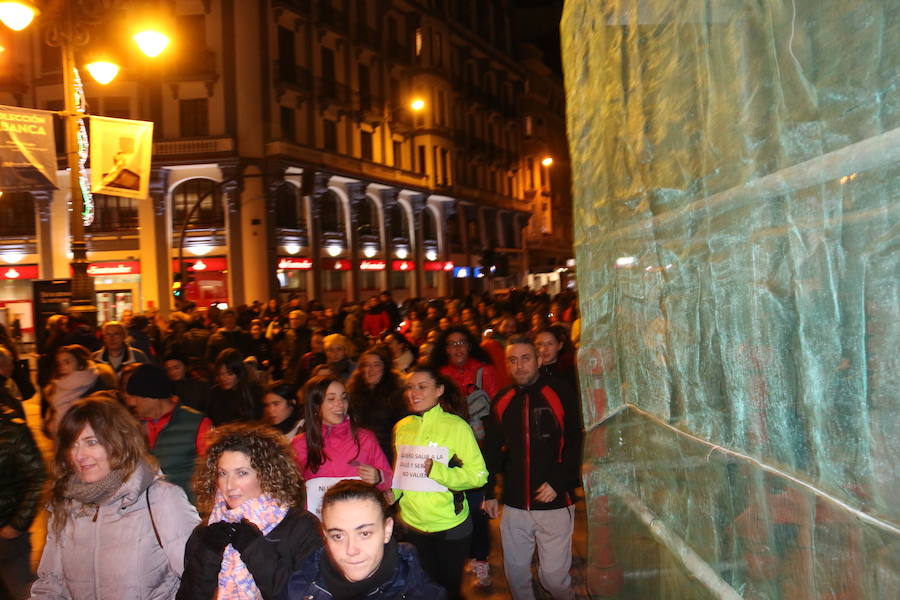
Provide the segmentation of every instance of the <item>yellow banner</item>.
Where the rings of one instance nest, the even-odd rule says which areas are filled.
[[[90,127],[91,192],[139,199],[147,197],[150,175],[153,122],[90,116]]]

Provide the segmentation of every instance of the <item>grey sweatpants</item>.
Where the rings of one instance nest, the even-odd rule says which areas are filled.
[[[556,600],[570,600],[574,598],[569,572],[572,561],[572,539],[574,524],[574,506],[550,510],[523,510],[504,505],[500,527],[505,573],[514,600],[535,600],[532,586],[531,565],[535,544],[538,549],[539,566],[538,571],[540,583]]]

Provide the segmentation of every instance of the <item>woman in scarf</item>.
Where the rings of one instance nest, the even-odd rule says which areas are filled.
[[[185,543],[199,518],[182,489],[161,479],[147,450],[140,424],[123,405],[114,400],[92,396],[75,402],[61,420],[54,462],[56,479],[53,485],[49,507],[51,514],[48,535],[38,570],[38,579],[32,587],[31,598],[54,598],[112,600],[124,599],[170,599],[178,588],[184,562]]]
[[[281,433],[267,425],[234,423],[215,429],[204,461],[198,468],[194,478],[194,490],[202,513],[209,514],[206,524],[196,528],[187,543],[185,571],[177,597],[181,600],[242,600],[279,598],[291,574],[307,555],[322,545],[317,520],[306,511],[299,475],[288,445]]]
[[[56,352],[54,359],[55,366],[53,379],[44,389],[44,395],[49,405],[49,410],[44,423],[44,432],[48,437],[55,438],[57,428],[72,404],[77,400],[99,390],[116,390],[116,376],[107,365],[98,364],[91,360],[89,350],[81,345],[74,344],[60,347]]]

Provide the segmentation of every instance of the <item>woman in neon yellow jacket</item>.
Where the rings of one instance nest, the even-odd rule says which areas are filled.
[[[399,506],[399,520],[405,527],[405,539],[416,547],[424,569],[436,582],[446,588],[451,599],[458,598],[463,571],[471,542],[472,524],[464,490],[485,486],[488,477],[485,462],[470,426],[460,415],[463,402],[455,385],[437,372],[420,366],[411,372],[406,381],[404,393],[411,414],[398,422],[394,429],[395,464],[394,494]]]

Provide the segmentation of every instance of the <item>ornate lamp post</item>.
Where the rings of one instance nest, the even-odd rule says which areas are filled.
[[[64,116],[66,127],[66,152],[70,178],[71,199],[70,218],[72,285],[71,309],[87,320],[94,321],[96,317],[93,280],[87,274],[88,262],[84,228],[93,221],[93,206],[89,183],[84,170],[88,149],[87,131],[84,124],[85,110],[85,96],[76,63],[75,50],[89,45],[91,27],[100,24],[116,7],[124,4],[127,0],[68,0],[50,4],[50,9],[39,17],[45,44],[61,49],[64,93]],[[27,0],[0,2],[0,20],[13,30],[19,31],[28,27],[33,19],[41,13],[35,4]],[[164,34],[151,30],[135,33],[134,40],[147,56],[157,56],[167,45],[168,39]],[[98,61],[87,65],[89,72],[102,84],[110,83],[118,71],[118,65],[108,61]]]

